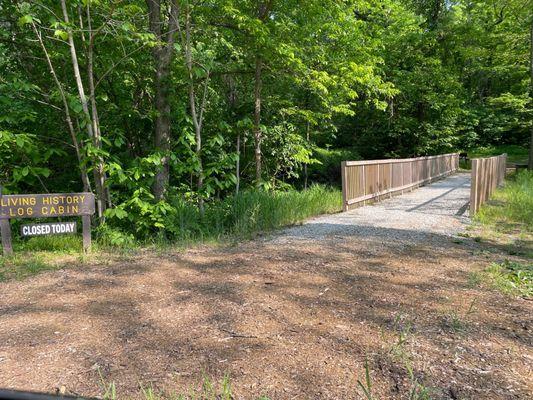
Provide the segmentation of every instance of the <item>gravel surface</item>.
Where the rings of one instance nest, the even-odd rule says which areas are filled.
[[[356,236],[363,240],[369,238],[402,243],[425,240],[440,236],[453,236],[463,231],[469,222],[468,209],[470,190],[470,175],[465,173],[458,173],[432,184],[384,201],[342,213],[318,217],[308,221],[302,225],[288,229],[272,240],[275,242],[284,243],[303,240],[332,239],[348,236]]]

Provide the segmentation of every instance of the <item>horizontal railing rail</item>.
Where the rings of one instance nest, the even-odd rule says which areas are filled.
[[[424,157],[400,159],[354,161],[344,161],[341,166],[343,205],[344,211],[354,208],[368,201],[377,201],[426,184],[455,172],[459,166],[459,153]]]

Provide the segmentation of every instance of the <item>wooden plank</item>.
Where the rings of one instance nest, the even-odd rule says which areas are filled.
[[[83,244],[83,248],[84,252],[89,252],[91,247],[91,218],[89,215],[86,215],[82,216],[82,230]]]
[[[11,233],[11,228],[10,223],[8,219],[0,219],[0,231],[2,242],[3,251],[3,255],[5,256],[13,254],[12,242]]]
[[[473,216],[477,210],[477,170],[478,162],[477,158],[472,160],[471,169],[471,180],[470,203],[470,215]]]
[[[342,193],[343,211],[347,211],[348,202],[347,194],[347,190],[348,180],[346,175],[347,173],[347,168],[346,161],[341,162],[341,173],[342,189]]]

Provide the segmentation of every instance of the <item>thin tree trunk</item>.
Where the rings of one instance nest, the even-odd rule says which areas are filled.
[[[240,132],[238,132],[236,140],[236,183],[235,194],[237,195],[239,194],[240,186]]]
[[[531,76],[530,77],[530,86],[529,91],[530,103],[533,108],[533,18],[531,18],[531,27],[529,47],[529,67]],[[531,121],[531,137],[529,140],[529,158],[528,169],[533,172],[533,121]]]
[[[52,76],[59,92],[63,104],[63,108],[67,125],[69,130],[78,161],[83,189],[83,191],[87,192],[91,191],[90,183],[87,172],[82,159],[80,147],[75,131],[65,93],[61,84],[58,78],[47,49],[42,39],[42,36],[36,27],[34,22],[32,22],[32,27],[35,34],[43,51]]]
[[[256,187],[260,187],[262,179],[262,162],[261,145],[262,141],[261,120],[261,107],[262,99],[261,95],[262,87],[262,81],[263,59],[260,54],[256,54],[255,61],[254,88],[254,124],[253,129],[255,145]],[[258,3],[258,11],[257,15],[260,21],[265,22],[268,17],[274,0],[266,0]]]
[[[261,144],[262,140],[262,135],[260,123],[261,121],[261,101],[262,79],[262,59],[260,56],[256,56],[254,82],[254,125],[253,127],[255,144],[255,148],[256,186],[259,187],[261,183],[262,173]]]
[[[155,180],[153,188],[153,193],[157,201],[165,200],[169,179],[170,126],[170,66],[172,59],[174,44],[174,38],[177,28],[178,8],[176,0],[172,0],[168,20],[168,26],[166,34],[166,41],[162,37],[162,28],[163,22],[161,16],[161,0],[146,0],[149,12],[149,29],[155,36],[158,41],[164,41],[165,45],[158,45],[154,47],[152,53],[156,67],[155,82],[155,106],[157,114],[155,124],[155,150],[162,153],[161,165],[156,174]]]
[[[67,24],[67,30],[68,40],[71,56],[75,79],[83,111],[86,121],[86,128],[89,137],[94,141],[94,132],[92,122],[92,118],[89,111],[88,104],[79,68],[78,59],[72,33],[72,29],[68,26],[70,23],[65,0],[61,0],[61,4],[65,23]],[[93,169],[95,175],[97,204],[97,212],[99,220],[101,221],[103,217],[103,213],[105,209],[105,194],[102,186],[97,183],[101,181],[99,174],[99,168],[97,167]]]
[[[94,78],[94,71],[93,67],[94,63],[94,48],[95,34],[93,34],[90,10],[90,4],[88,1],[86,6],[87,20],[87,27],[89,34],[89,41],[87,49],[87,70],[91,108],[91,112],[94,136],[93,141],[94,146],[98,149],[102,148],[100,125],[96,101]],[[96,166],[97,172],[95,175],[95,184],[99,191],[103,194],[104,198],[102,202],[103,212],[111,202],[109,188],[106,188],[106,175],[104,167],[104,159],[98,154]],[[101,222],[104,222],[104,217],[102,214]]]
[[[306,163],[304,163],[304,189],[306,190],[308,187],[308,164]],[[310,123],[311,122],[307,121],[306,130],[306,140],[308,145],[309,145],[310,139]]]
[[[206,105],[209,81],[209,71],[204,82],[204,89],[198,113],[196,102],[196,94],[194,81],[192,51],[191,34],[191,18],[190,9],[187,5],[185,20],[185,59],[188,72],[189,82],[189,104],[191,111],[191,115],[195,132],[196,149],[195,150],[198,165],[197,176],[197,188],[199,196],[198,203],[200,214],[204,215],[204,200],[202,192],[204,183],[204,175],[202,157],[202,137],[203,117]]]

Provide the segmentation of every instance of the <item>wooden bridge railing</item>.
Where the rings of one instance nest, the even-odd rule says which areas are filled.
[[[482,158],[472,159],[471,178],[470,209],[470,216],[474,215],[479,209],[481,205],[489,199],[491,195],[497,187],[503,184],[506,172],[507,154],[502,154],[502,155],[486,158]]]
[[[395,194],[399,194],[448,175],[456,171],[459,166],[459,153],[453,153],[435,156],[404,159],[397,159],[362,161],[343,161],[341,167],[343,202],[343,210],[346,211],[363,204],[367,201],[379,200],[390,197]]]

